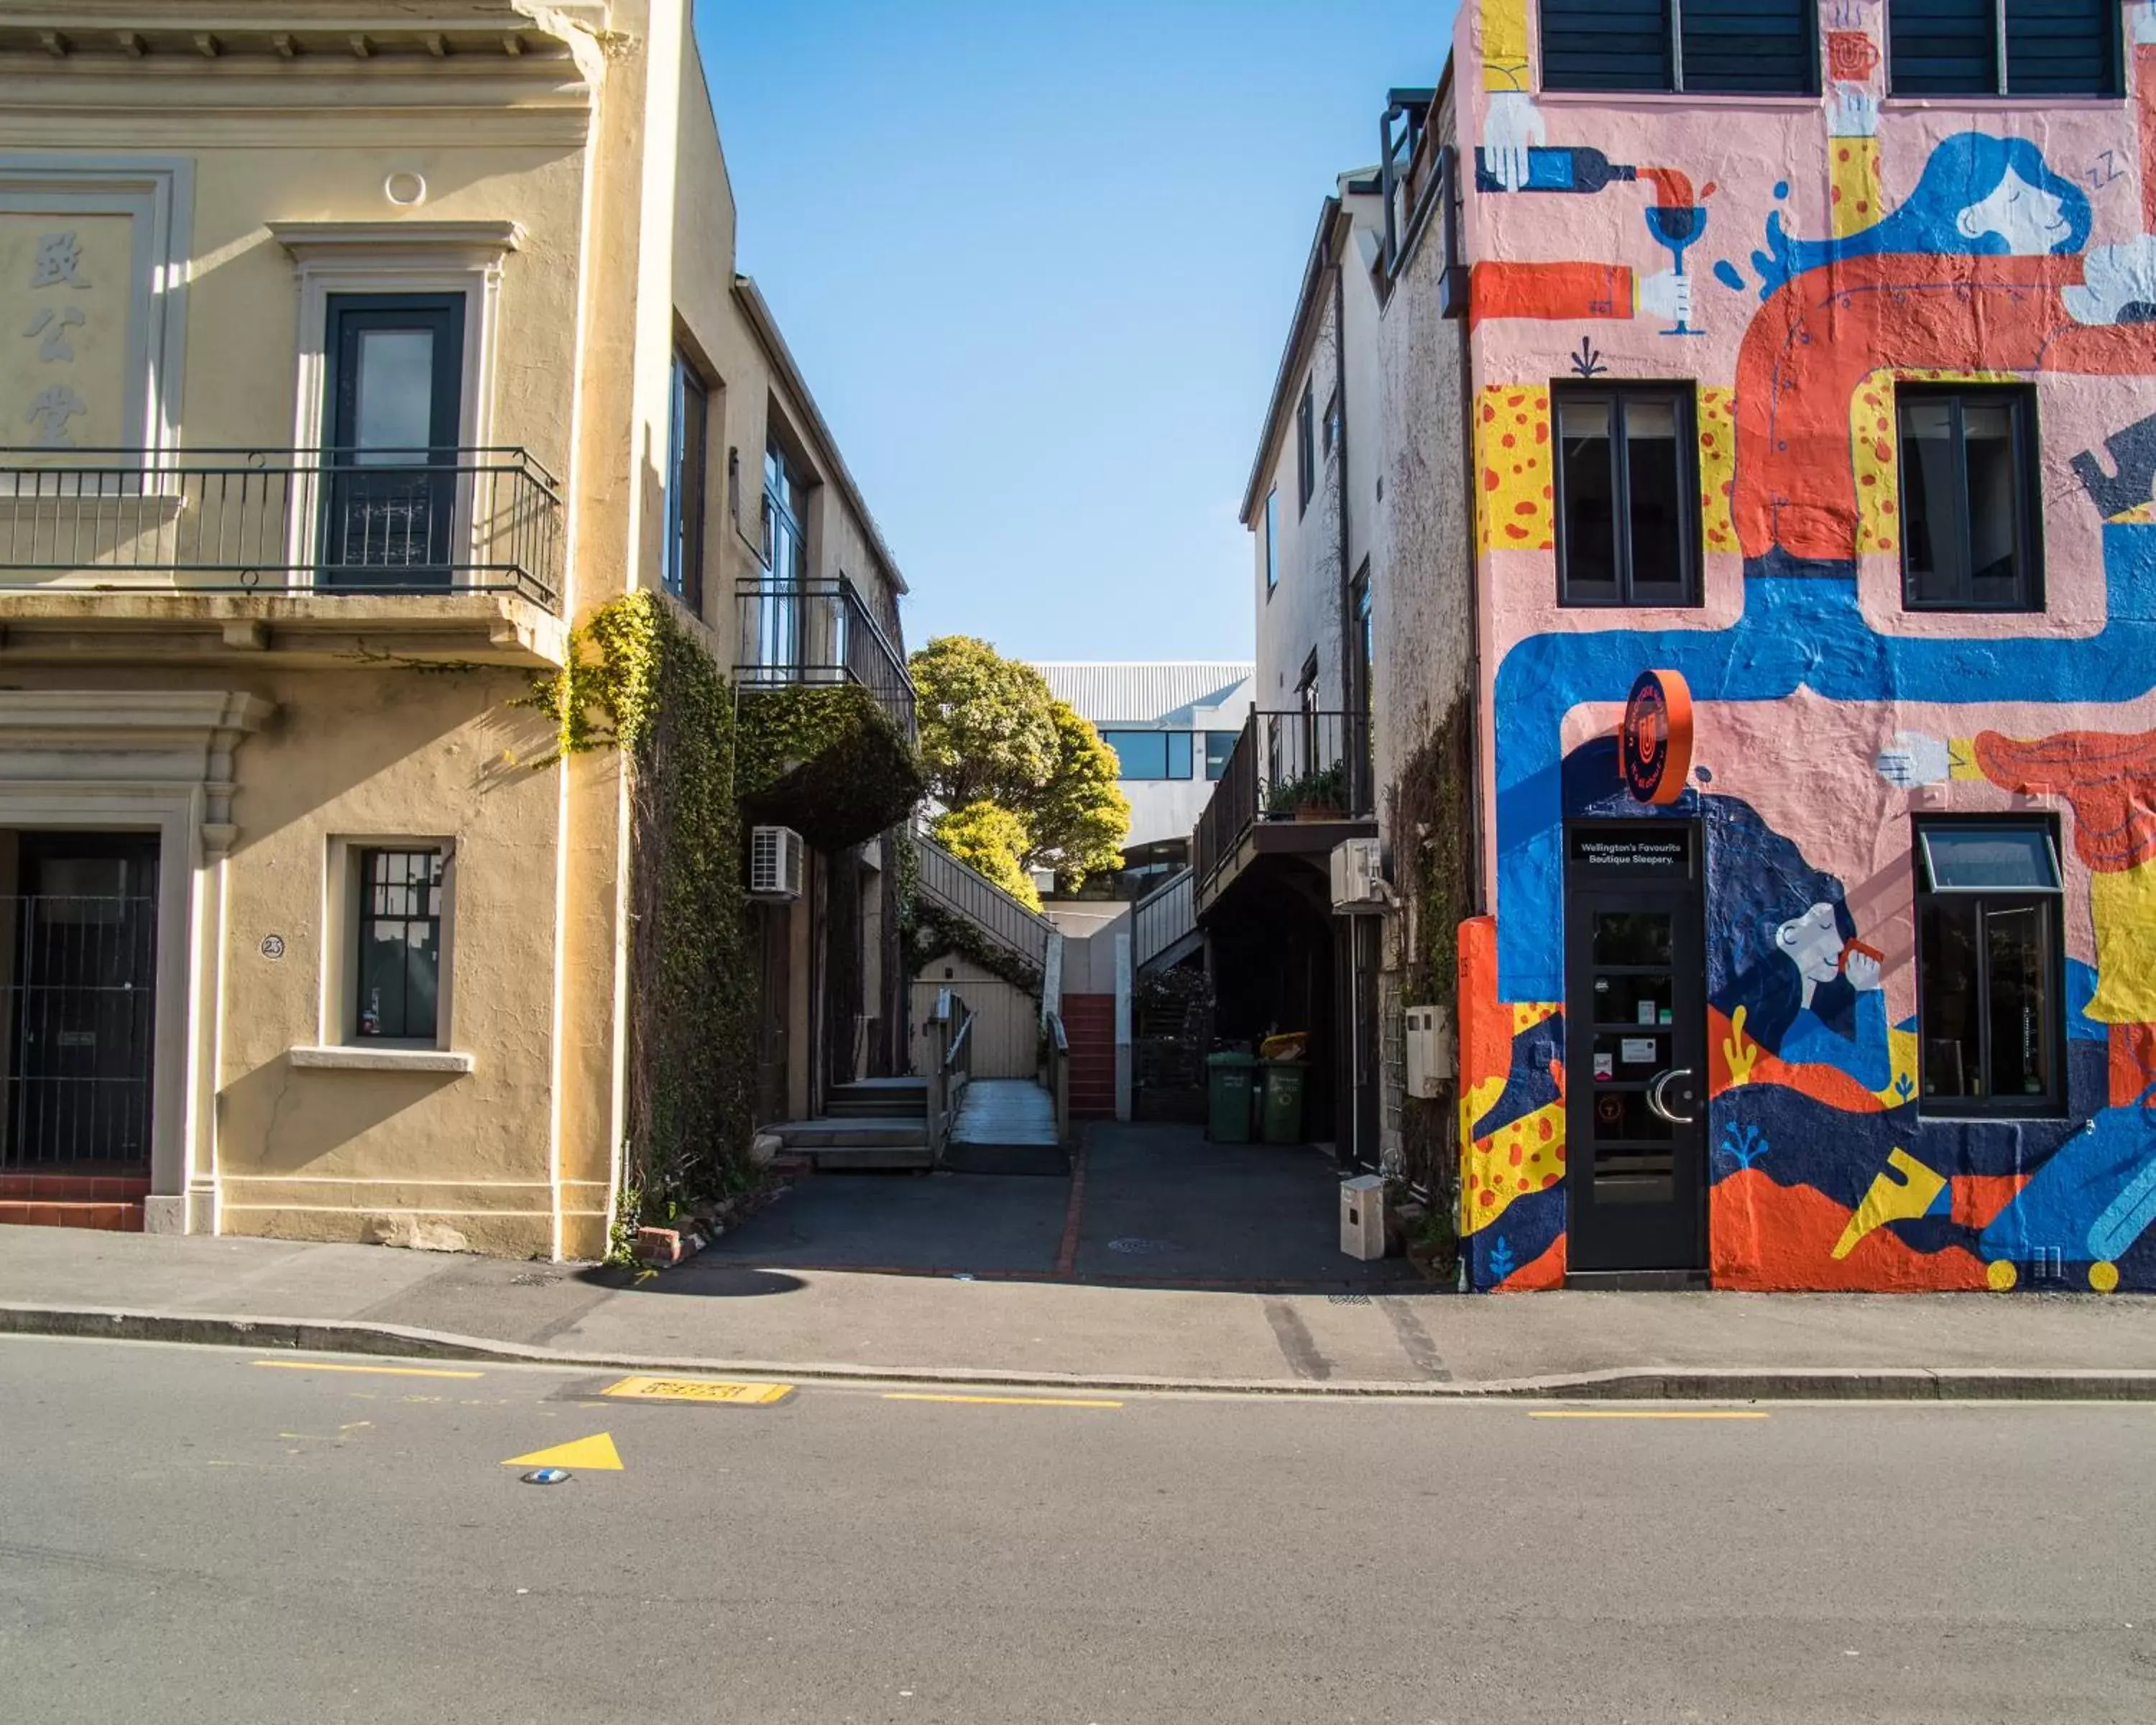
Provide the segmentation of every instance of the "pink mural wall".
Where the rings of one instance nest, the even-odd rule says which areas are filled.
[[[2156,1288],[2156,7],[2124,8],[2125,97],[1899,100],[1886,95],[1884,5],[1833,0],[1819,9],[1820,95],[1798,97],[1613,96],[1542,91],[1534,0],[1466,0],[1455,42],[1473,374],[1491,915],[1462,931],[1462,1225],[1477,1287],[1551,1286],[1567,1271],[1567,1093],[1593,1081],[1564,1055],[1563,824],[1601,817],[1693,821],[1706,850],[1707,1266],[1717,1285],[1758,1288]],[[2063,873],[2056,1107],[1995,1119],[1927,1105],[1917,977],[1915,820],[1984,814],[2055,822]],[[1558,604],[1553,387],[1648,380],[1686,385],[1697,447],[1699,603],[1583,609]],[[1958,382],[2034,387],[2042,608],[1984,613],[1907,608],[1897,389]],[[1686,791],[1665,809],[1636,804],[1620,787],[1612,740],[1635,677],[1654,668],[1688,682],[1696,718]],[[1795,953],[1808,922],[1843,949],[1822,982]]]

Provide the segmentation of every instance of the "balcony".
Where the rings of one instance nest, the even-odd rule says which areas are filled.
[[[1193,864],[1196,908],[1200,918],[1240,873],[1260,856],[1288,856],[1319,860],[1343,839],[1375,834],[1368,720],[1364,713],[1300,710],[1252,711],[1239,737],[1195,829]]]
[[[746,691],[850,684],[867,691],[909,745],[916,740],[915,695],[906,665],[849,581],[788,583],[768,578],[737,585],[737,659],[732,672],[736,686]]]
[[[556,480],[521,449],[377,450],[64,450],[0,448],[0,619],[8,660],[142,656],[223,659],[268,651],[326,662],[365,663],[369,657],[533,665],[560,664],[567,635],[560,617],[562,500]]]

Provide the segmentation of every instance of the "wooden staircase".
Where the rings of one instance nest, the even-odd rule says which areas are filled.
[[[934,1161],[927,1120],[927,1080],[916,1077],[866,1079],[834,1087],[827,1098],[824,1116],[819,1119],[778,1123],[763,1128],[781,1139],[786,1154],[820,1170],[930,1168]]]

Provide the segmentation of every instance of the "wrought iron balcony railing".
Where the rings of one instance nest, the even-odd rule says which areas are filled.
[[[28,590],[342,594],[481,592],[515,593],[552,610],[559,608],[562,502],[557,480],[521,449],[194,450],[163,454],[136,450],[0,448],[0,593]]]
[[[1247,834],[1260,821],[1368,819],[1373,810],[1373,773],[1368,716],[1359,711],[1254,711],[1246,721],[1199,823],[1194,837],[1193,863],[1196,884],[1204,888]]]
[[[849,681],[868,690],[909,742],[916,739],[915,693],[906,663],[850,584],[844,579],[791,583],[768,577],[742,582],[737,587],[737,657],[732,673],[737,687],[752,691]]]

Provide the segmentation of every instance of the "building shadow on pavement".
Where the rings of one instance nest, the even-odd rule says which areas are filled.
[[[744,1275],[805,1270],[1252,1291],[1442,1292],[1401,1258],[1364,1263],[1339,1250],[1339,1167],[1309,1146],[1214,1144],[1186,1124],[1099,1122],[1086,1126],[1075,1172],[1063,1178],[945,1173],[820,1173],[803,1180],[685,1266],[637,1284],[644,1291],[728,1297],[763,1290],[742,1282]]]

